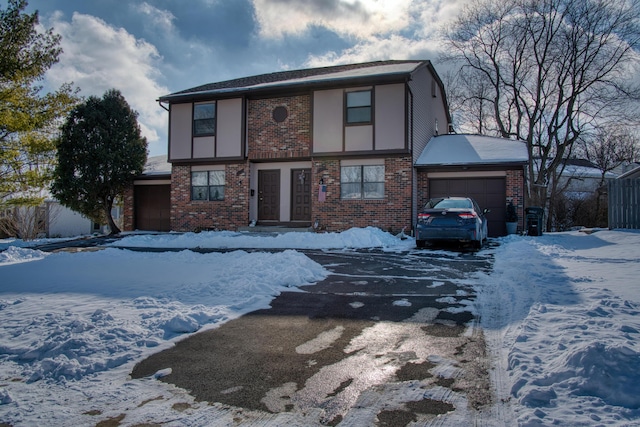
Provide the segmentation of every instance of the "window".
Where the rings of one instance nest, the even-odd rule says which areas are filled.
[[[371,101],[371,90],[366,91],[348,92],[346,94],[346,120],[347,124],[362,124],[371,123],[372,112]]]
[[[192,172],[191,177],[191,184],[192,200],[210,200],[208,201],[224,200],[225,182],[225,172],[216,170],[217,171],[202,171]]]
[[[193,136],[206,136],[215,135],[216,119],[216,103],[208,103],[206,104],[194,104],[193,123]]]
[[[384,165],[369,165],[367,166],[345,166],[341,167],[341,199],[380,199],[384,198]]]

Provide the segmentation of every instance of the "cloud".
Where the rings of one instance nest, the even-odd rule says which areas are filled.
[[[309,67],[319,67],[338,64],[345,64],[365,62],[378,60],[399,59],[397,60],[412,59],[433,59],[437,54],[437,45],[428,40],[417,40],[409,39],[399,35],[392,35],[385,38],[370,38],[366,40],[340,52],[331,51],[319,56],[309,56],[305,65]]]
[[[379,1],[375,0],[253,0],[255,12],[255,17],[258,22],[261,36],[271,38],[278,38],[288,35],[299,35],[314,26],[324,27],[340,35],[347,37],[365,38],[373,35],[402,30],[406,25],[412,0]]]
[[[62,37],[61,46],[63,50],[59,63],[53,66],[46,75],[47,83],[51,86],[56,87],[65,82],[72,82],[81,89],[81,94],[85,96],[93,95],[102,96],[109,88],[119,89],[131,107],[139,113],[138,121],[143,134],[148,140],[151,153],[166,151],[166,135],[161,135],[158,130],[166,128],[167,114],[154,100],[170,91],[157,82],[162,77],[157,68],[162,60],[155,46],[141,39],[137,39],[123,28],[115,28],[99,18],[89,15],[74,13],[70,22],[64,20],[62,14],[55,13],[48,24]]]
[[[351,46],[339,51],[328,51],[319,55],[309,55],[305,63],[306,67],[314,67],[392,59],[427,59],[432,61],[439,73],[446,71],[446,67],[437,63],[443,44],[440,39],[440,31],[443,25],[450,23],[458,14],[466,0],[413,0],[408,4],[402,19],[403,26],[400,30],[394,29],[388,32],[381,32],[355,41]]]
[[[177,18],[169,11],[159,9],[144,1],[143,3],[133,6],[137,12],[143,15],[143,25],[156,31],[174,33],[175,29],[174,24],[174,20]]]

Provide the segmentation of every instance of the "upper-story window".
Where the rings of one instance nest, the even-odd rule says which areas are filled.
[[[216,103],[203,103],[194,105],[193,122],[193,136],[208,136],[215,135],[216,121]]]
[[[346,124],[367,124],[372,122],[372,97],[371,90],[348,92],[346,94]]]

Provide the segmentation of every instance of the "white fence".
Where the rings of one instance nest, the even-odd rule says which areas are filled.
[[[623,229],[640,229],[640,179],[623,179],[621,180],[611,180],[608,184],[608,224],[610,229],[620,228]]]

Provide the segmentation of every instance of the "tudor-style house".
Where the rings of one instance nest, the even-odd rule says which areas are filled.
[[[384,61],[280,72],[209,84],[163,96],[158,100],[169,112],[168,161],[171,165],[170,186],[170,218],[167,225],[154,228],[182,231],[209,229],[236,230],[250,224],[313,227],[320,230],[339,231],[354,227],[374,226],[390,232],[411,231],[417,209],[417,177],[413,165],[432,136],[447,132],[450,118],[442,84],[429,60]],[[145,208],[133,199],[136,192],[130,191],[126,196],[129,208],[125,213],[125,229],[145,229],[135,212]],[[168,193],[157,185],[159,195]]]

